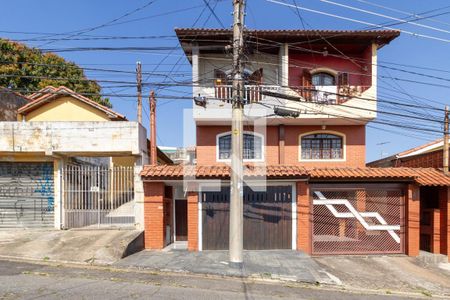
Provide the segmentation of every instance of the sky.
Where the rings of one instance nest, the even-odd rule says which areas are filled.
[[[57,52],[63,57],[78,64],[82,67],[120,70],[133,72],[137,61],[142,62],[143,82],[149,84],[144,89],[144,99],[147,99],[150,89],[156,89],[158,95],[157,114],[157,141],[160,146],[183,146],[183,110],[193,107],[190,100],[174,99],[169,96],[190,96],[191,89],[187,87],[166,87],[162,89],[150,83],[173,82],[165,76],[170,71],[171,77],[181,81],[190,80],[191,68],[174,35],[174,28],[190,27],[229,28],[232,23],[232,0],[192,0],[188,1],[174,0],[131,0],[127,1],[111,0],[82,0],[72,1],[50,0],[17,0],[3,1],[0,22],[0,37],[21,41],[30,46],[46,49],[58,49],[80,47],[167,47],[159,50],[142,50]],[[396,23],[393,27],[404,31],[399,38],[381,49],[378,54],[379,63],[388,68],[379,68],[378,99],[404,103],[412,106],[388,106],[379,102],[378,123],[370,123],[366,130],[367,161],[378,159],[438,138],[443,112],[435,110],[425,110],[420,107],[429,106],[442,109],[446,105],[450,105],[449,85],[450,77],[450,3],[446,0],[423,1],[419,0],[284,0],[305,8],[373,24]],[[256,29],[308,29],[368,29],[368,25],[286,6],[264,0],[247,0],[246,27]],[[131,97],[137,91],[129,85],[100,82],[103,93],[120,95],[110,97],[114,110],[126,115],[131,121],[136,119],[136,100]],[[131,73],[116,73],[96,71],[86,71],[88,78],[98,80],[135,82],[135,75]],[[415,15],[415,22],[422,25],[407,24],[384,18],[380,14],[394,18],[404,18],[411,14]],[[145,39],[71,40],[66,39],[106,37],[146,37]],[[420,116],[424,119],[404,118],[390,114],[385,114],[380,111]],[[148,124],[148,102],[144,101],[144,123]],[[414,129],[406,129],[402,126],[428,128],[430,132]],[[371,14],[353,10],[348,6],[372,12]],[[214,15],[205,5],[205,1],[214,9]],[[396,123],[396,127],[379,123]],[[81,29],[83,34],[74,36]],[[347,7],[338,6],[331,3],[338,3]],[[53,41],[42,41],[46,38]]]

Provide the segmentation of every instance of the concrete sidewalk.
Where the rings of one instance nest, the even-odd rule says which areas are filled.
[[[113,266],[124,268],[134,268],[183,273],[190,273],[211,275],[258,278],[271,279],[309,283],[332,284],[339,283],[331,277],[309,256],[299,251],[283,250],[244,251],[244,259],[245,263],[242,269],[231,268],[228,264],[228,251],[212,251],[192,252],[180,250],[172,250],[170,251],[142,251],[129,256],[114,264]]]
[[[116,262],[126,255],[133,253],[142,249],[143,245],[142,231],[134,230],[73,230],[33,229],[11,229],[11,230],[0,230],[0,257],[22,259],[45,260],[82,263],[109,264]]]
[[[114,264],[114,267],[126,269],[137,269],[160,272],[165,272],[239,277],[244,278],[268,279],[325,285],[333,285],[345,290],[350,290],[363,293],[368,290],[386,295],[408,293],[426,296],[437,296],[450,299],[450,264],[432,262],[426,257],[413,258],[402,255],[396,256],[333,256],[311,257],[301,252],[284,250],[244,251],[244,266],[241,270],[232,268],[228,264],[228,251],[212,251],[192,252],[180,250],[158,251],[149,251],[145,250],[127,257]]]

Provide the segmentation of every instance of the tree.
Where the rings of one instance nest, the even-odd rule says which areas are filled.
[[[74,63],[67,61],[63,58],[53,53],[43,53],[37,49],[28,47],[22,44],[4,39],[0,39],[0,86],[8,87],[14,90],[20,90],[24,95],[31,94],[49,85],[57,87],[63,85],[79,93],[84,93],[91,99],[99,103],[108,107],[112,106],[108,98],[101,97],[101,88],[97,82],[87,79],[83,69]]]

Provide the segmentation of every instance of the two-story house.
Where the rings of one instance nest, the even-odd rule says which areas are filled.
[[[343,254],[404,253],[417,256],[419,249],[418,213],[419,185],[435,185],[443,187],[442,199],[448,200],[450,179],[434,169],[413,170],[404,168],[371,169],[365,167],[366,135],[366,124],[376,118],[377,102],[377,59],[379,50],[400,35],[398,31],[258,30],[246,30],[245,34],[244,61],[245,97],[243,150],[245,168],[244,173],[244,249],[296,249],[312,254]],[[229,231],[229,188],[231,148],[232,52],[232,31],[223,29],[187,29],[175,29],[183,50],[192,66],[193,96],[193,116],[196,126],[196,166],[146,166],[141,174],[145,182],[145,248],[160,249],[174,242],[186,241],[190,250],[228,249]]]

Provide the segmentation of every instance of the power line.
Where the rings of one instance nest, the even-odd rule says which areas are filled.
[[[145,3],[145,4],[114,19],[100,25],[84,29],[79,30],[74,32],[75,33],[70,35],[66,38],[71,38],[79,36],[79,35],[94,31],[95,30],[99,29],[114,23],[120,20],[140,11],[148,7],[157,1],[158,0],[152,0]],[[55,42],[56,41],[51,41],[38,46],[41,47],[50,44]],[[61,38],[60,40],[65,40],[65,38]]]
[[[300,7],[290,4],[274,0],[265,0],[269,2],[290,7],[298,7],[298,9],[314,13],[336,18],[339,19],[349,21],[379,28],[383,28],[391,30],[396,30],[401,32],[407,34],[414,36],[419,37],[435,40],[447,43],[450,43],[450,39],[446,39],[428,35],[418,33],[401,29],[395,28],[388,26],[380,25],[352,18],[342,16],[325,12],[304,7]],[[445,13],[450,15],[450,12]]]
[[[349,9],[355,11],[361,12],[372,15],[392,20],[401,22],[406,23],[420,27],[425,28],[436,31],[446,33],[450,33],[450,31],[435,27],[426,25],[411,21],[407,21],[402,19],[371,11],[355,7],[349,5],[343,4],[328,0],[318,0],[318,1],[329,4]]]

